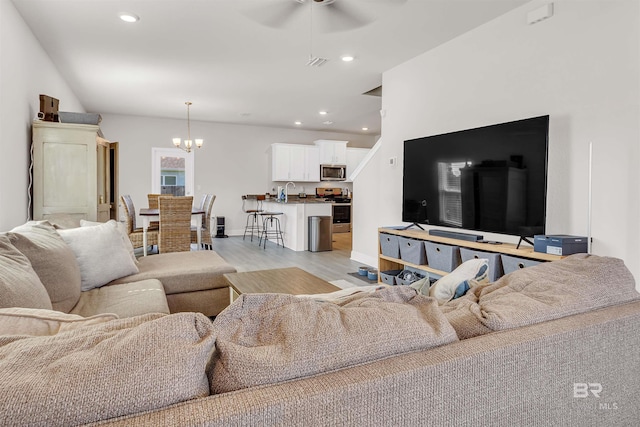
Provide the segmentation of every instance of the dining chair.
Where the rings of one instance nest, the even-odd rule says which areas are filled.
[[[193,198],[192,196],[183,196],[179,197],[167,196],[160,196],[158,199],[159,211],[159,219],[160,227],[158,237],[158,253],[164,253],[173,252],[190,251],[191,247],[191,217]]]
[[[125,214],[125,223],[128,235],[134,248],[139,248],[143,247],[143,229],[136,227],[136,215],[135,208],[130,195],[122,195],[120,198]],[[158,245],[158,231],[148,229],[147,234],[147,242],[148,246]]]
[[[153,193],[149,193],[148,195],[147,193],[148,204],[148,208],[153,209],[158,209],[158,198],[163,195],[161,194]],[[158,229],[159,227],[159,222],[157,221],[152,221],[149,225],[149,229]]]
[[[202,216],[201,241],[201,245],[206,249],[212,249],[212,234],[211,221],[212,207],[217,195],[212,194],[205,194],[202,199],[201,207],[205,212]],[[191,243],[197,243],[197,228],[193,226],[191,228]]]

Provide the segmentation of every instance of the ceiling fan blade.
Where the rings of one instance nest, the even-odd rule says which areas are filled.
[[[349,30],[365,26],[373,21],[372,17],[365,13],[363,8],[357,9],[343,1],[334,1],[336,2],[317,7],[320,16],[319,29],[324,32],[336,32]]]
[[[297,15],[303,14],[306,9],[298,2],[291,0],[263,0],[259,6],[254,6],[244,11],[243,14],[256,22],[269,27],[279,29],[287,27],[295,21]]]

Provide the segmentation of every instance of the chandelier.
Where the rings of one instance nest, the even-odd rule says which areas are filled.
[[[181,138],[173,138],[173,143],[176,148],[180,148],[190,154],[194,140],[191,139],[190,132],[190,107],[193,103],[188,101],[184,103],[187,105],[187,124],[188,130],[187,139],[184,140],[184,147],[182,146],[182,142]],[[201,148],[204,142],[204,139],[195,139],[195,144],[197,148]]]

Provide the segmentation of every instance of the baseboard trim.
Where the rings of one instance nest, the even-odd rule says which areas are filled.
[[[351,251],[351,254],[350,259],[359,263],[360,263],[364,264],[368,266],[377,268],[378,264],[378,260],[377,257],[372,257],[362,253],[354,251]]]

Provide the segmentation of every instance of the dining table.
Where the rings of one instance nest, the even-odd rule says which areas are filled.
[[[159,209],[145,208],[139,209],[139,214],[143,222],[143,255],[147,257],[147,231],[151,222],[154,221],[160,221]],[[207,212],[201,208],[197,207],[193,207],[191,213],[192,224],[195,220],[197,232],[197,248],[200,249],[201,245],[202,216]]]

